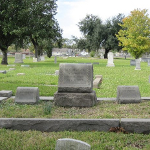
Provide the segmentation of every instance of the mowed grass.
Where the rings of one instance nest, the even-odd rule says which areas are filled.
[[[149,72],[150,68],[147,63],[141,61],[141,70],[134,70],[135,66],[130,66],[130,59],[122,59],[124,58],[114,59],[115,67],[106,67],[107,63],[107,60],[95,58],[72,58],[64,59],[61,57],[57,57],[57,64],[54,63],[54,57],[50,58],[46,58],[46,61],[44,62],[33,63],[31,58],[27,58],[24,60],[24,64],[15,64],[15,70],[6,72],[8,74],[0,74],[0,90],[12,90],[14,95],[16,94],[16,90],[18,86],[25,87],[39,87],[40,96],[54,96],[54,94],[57,90],[58,80],[58,76],[54,75],[55,70],[59,70],[59,63],[88,63],[99,62],[99,65],[93,65],[93,75],[103,75],[103,80],[100,89],[95,89],[97,97],[108,97],[108,98],[117,96],[117,86],[122,85],[138,85],[142,97],[150,97],[150,93]],[[71,132],[67,131],[63,132],[50,132],[50,133],[35,131],[13,131],[4,129],[0,129],[0,149],[5,150],[51,150],[55,149],[56,140],[60,138],[72,138],[84,141],[88,143],[92,146],[92,150],[134,150],[139,149],[150,150],[150,135],[136,134],[110,133],[112,132],[99,132],[95,131],[91,132]],[[91,108],[67,108],[54,106],[53,102],[45,102],[41,101],[35,105],[23,105],[15,104],[13,99],[9,99],[0,103],[0,118],[69,118],[84,118],[88,119],[111,118],[150,118],[149,101],[143,101],[139,104],[130,104],[124,105],[118,104],[113,101],[104,101],[100,102],[95,106]],[[7,70],[14,67],[8,67],[4,65],[0,65],[0,70]],[[9,65],[14,64],[14,57],[9,57],[8,59]],[[45,105],[50,106],[50,113],[45,113]],[[30,68],[21,67],[21,65],[30,65]],[[17,73],[25,73],[25,76],[18,76]]]

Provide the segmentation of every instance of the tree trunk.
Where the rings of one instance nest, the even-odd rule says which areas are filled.
[[[104,58],[107,59],[107,55],[109,51],[109,49],[105,49],[105,51]]]
[[[7,58],[7,50],[2,50],[3,56],[1,63],[3,65],[8,65]]]
[[[30,38],[34,46],[35,52],[35,58],[38,58],[38,44],[31,36]]]

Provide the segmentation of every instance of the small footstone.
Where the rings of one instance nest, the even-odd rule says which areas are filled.
[[[62,139],[58,139],[57,141],[55,150],[90,150],[91,148],[91,147],[88,143],[78,140],[66,138]]]

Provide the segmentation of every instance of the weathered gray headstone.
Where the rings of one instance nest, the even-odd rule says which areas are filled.
[[[12,91],[10,90],[4,90],[0,91],[0,97],[8,97],[8,98],[12,96]]]
[[[107,67],[114,67],[115,66],[113,62],[113,57],[114,57],[112,52],[109,52],[108,54],[108,58]]]
[[[131,61],[130,59],[130,65],[132,66],[136,66],[136,61],[132,59]]]
[[[21,67],[30,67],[30,65],[21,65]]]
[[[41,61],[45,61],[45,57],[44,56],[40,56]]]
[[[17,90],[15,98],[15,102],[17,103],[26,104],[34,104],[38,102],[39,98],[39,91],[38,87],[18,87]]]
[[[141,101],[141,97],[140,92],[138,86],[118,86],[117,91],[117,102],[120,104],[136,103],[140,103]]]
[[[56,145],[55,150],[90,150],[91,148],[91,147],[88,143],[78,140],[67,138],[63,138],[65,139],[58,139]]]
[[[93,65],[91,64],[82,64],[66,63],[61,63],[59,67],[59,73],[58,90],[59,91],[54,94],[54,100],[56,105],[60,106],[85,107],[90,107],[96,104],[97,99],[96,96],[95,92],[93,90]]]
[[[15,70],[15,68],[9,68],[9,71]]]
[[[33,57],[33,62],[37,62],[41,61],[40,57],[37,58]]]
[[[15,63],[23,63],[23,57],[22,53],[15,53]]]

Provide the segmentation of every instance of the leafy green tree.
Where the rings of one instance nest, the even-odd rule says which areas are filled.
[[[89,52],[92,50],[98,50],[100,48],[100,44],[102,40],[103,30],[104,29],[101,19],[98,18],[98,17],[91,14],[92,15],[87,15],[83,20],[78,23],[78,26],[80,30],[83,34],[86,40],[87,40],[86,44],[87,42],[86,46]]]
[[[105,50],[104,58],[107,58],[107,55],[110,50],[114,50],[118,51],[123,47],[119,46],[119,42],[116,36],[116,35],[122,27],[117,24],[122,24],[122,20],[124,17],[124,15],[122,14],[120,14],[116,16],[111,19],[107,20],[105,24],[105,27],[103,35],[103,40],[101,44],[101,45]]]
[[[19,38],[20,35],[15,32],[18,30],[18,23],[22,22],[21,21],[21,18],[19,16],[23,9],[22,6],[22,1],[12,0],[1,0],[0,5],[0,48],[3,54],[3,56],[1,64],[8,64],[7,59],[7,50],[10,45],[18,38]]]
[[[34,46],[35,50],[35,57],[37,57],[42,52],[41,48],[42,47],[43,39],[47,44],[52,43],[57,41],[59,46],[61,46],[62,34],[62,30],[61,30],[57,21],[54,17],[56,13],[57,6],[56,4],[56,0],[20,0],[22,1],[14,0],[1,0],[0,5],[0,49],[2,50],[3,54],[3,58],[1,64],[8,64],[7,61],[7,52],[8,46],[9,46],[13,43],[22,44],[20,43],[25,37],[30,37],[30,39]],[[49,47],[48,45],[44,48],[51,51],[51,46]],[[18,40],[16,43],[16,39]]]
[[[131,55],[137,59],[142,56],[142,54],[150,50],[150,18],[148,17],[147,10],[145,9],[142,10],[136,9],[132,11],[131,11],[130,15],[123,19],[123,24],[119,24],[123,29],[119,31],[117,35],[116,35],[119,41],[120,41],[120,45],[123,46],[123,50],[128,50],[128,51]]]

